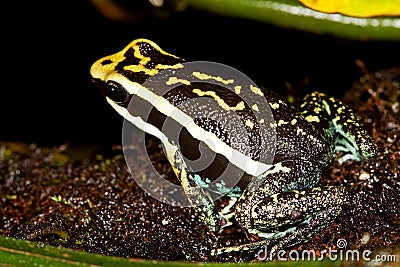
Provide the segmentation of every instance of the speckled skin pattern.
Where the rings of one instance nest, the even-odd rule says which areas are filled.
[[[164,146],[167,157],[186,194],[187,198],[198,215],[212,232],[217,232],[221,227],[219,222],[223,219],[227,225],[234,220],[250,233],[259,235],[260,239],[255,242],[233,247],[215,248],[213,254],[252,249],[268,245],[271,252],[308,240],[330,224],[341,212],[343,204],[347,202],[347,193],[343,187],[315,187],[321,176],[322,171],[331,163],[336,148],[349,153],[343,160],[351,159],[360,160],[374,156],[376,152],[376,144],[358,121],[354,112],[340,101],[319,92],[315,92],[305,97],[304,102],[298,109],[289,104],[286,100],[275,93],[265,89],[251,88],[255,100],[268,101],[274,120],[269,126],[274,130],[275,154],[271,168],[258,176],[244,175],[236,188],[226,195],[231,199],[229,207],[224,210],[217,210],[206,191],[209,184],[229,161],[218,153],[214,162],[203,172],[193,173],[183,158],[195,158],[198,152],[199,143],[207,144],[197,139],[193,133],[211,133],[215,141],[221,141],[233,150],[246,154],[252,160],[257,161],[264,147],[260,147],[260,133],[259,122],[252,114],[252,107],[241,105],[240,90],[230,91],[224,90],[223,83],[228,77],[214,77],[209,73],[193,73],[193,76],[201,76],[206,82],[194,84],[180,77],[170,76],[164,83],[177,84],[176,88],[158,98],[168,101],[167,112],[155,106],[145,123],[154,126],[161,132],[163,123],[168,117],[182,130],[178,146],[175,142],[164,141]],[[129,104],[133,97],[138,97],[143,105],[151,105],[151,102],[143,92],[152,90],[145,88],[141,91],[135,89],[148,79],[166,69],[184,69],[184,60],[164,51],[153,42],[145,39],[139,39],[134,41],[121,51],[96,61],[91,68],[91,76],[111,105],[122,115],[128,109],[132,116],[141,117],[133,109],[129,109]],[[186,101],[201,97],[212,99],[228,112],[219,114],[219,120],[193,117],[195,125],[191,128],[179,123],[174,111],[180,111],[179,106]],[[239,135],[230,125],[232,111],[243,120],[247,130]],[[214,190],[224,194],[229,188],[221,186]],[[207,83],[207,79],[211,79],[221,81],[221,85]],[[156,136],[161,133],[147,132]]]

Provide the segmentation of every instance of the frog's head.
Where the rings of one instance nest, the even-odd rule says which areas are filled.
[[[100,90],[107,100],[115,109],[117,104],[125,109],[134,93],[136,87],[140,87],[148,78],[155,75],[164,69],[177,68],[181,67],[184,60],[162,50],[158,45],[151,41],[146,39],[137,39],[133,41],[120,52],[104,57],[96,61],[90,69],[90,73],[95,84]]]

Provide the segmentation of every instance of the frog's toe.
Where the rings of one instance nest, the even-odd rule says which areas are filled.
[[[359,143],[360,147],[361,157],[364,159],[370,158],[376,155],[377,153],[377,146],[375,142],[368,136],[370,138],[364,138],[364,140]]]
[[[367,134],[362,135],[364,136],[359,136],[357,142],[349,142],[348,138],[340,137],[336,140],[336,144],[335,151],[341,151],[346,153],[346,155],[339,159],[339,162],[342,163],[349,159],[359,161],[365,159],[371,158],[377,154],[377,146],[372,138]]]

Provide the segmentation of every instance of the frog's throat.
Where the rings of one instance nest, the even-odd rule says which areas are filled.
[[[248,156],[232,148],[222,141],[214,134],[205,130],[199,126],[195,124],[194,120],[188,115],[173,105],[164,98],[158,95],[137,83],[133,83],[121,75],[120,75],[112,79],[121,84],[127,85],[124,87],[128,92],[137,96],[151,104],[155,109],[174,120],[187,130],[194,138],[203,142],[212,150],[216,153],[220,154],[227,158],[231,163],[245,172],[253,176],[257,176],[263,173],[272,166],[252,159]],[[163,144],[170,147],[172,144],[167,136],[157,128],[151,124],[145,122],[142,118],[131,115],[126,108],[120,106],[108,97],[107,99],[108,103],[123,117],[141,130],[154,136],[160,139]]]

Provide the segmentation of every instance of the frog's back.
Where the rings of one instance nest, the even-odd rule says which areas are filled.
[[[318,129],[303,117],[294,106],[290,104],[282,97],[273,91],[265,90],[264,94],[267,99],[274,117],[277,137],[276,152],[274,162],[297,159],[307,160],[312,162],[319,161],[324,164],[330,160],[330,155],[334,148],[333,143],[326,135],[323,129]]]
[[[186,70],[188,66],[184,60],[166,52],[151,41],[143,39],[136,39],[120,52],[103,58],[94,63],[91,69],[91,74],[96,83],[109,100],[121,115],[126,116],[128,109],[131,116],[138,117],[142,116],[136,112],[136,107],[141,106],[147,107],[151,111],[148,117],[144,117],[143,121],[152,126],[147,128],[157,130],[148,133],[159,136],[166,134],[170,140],[175,140],[167,134],[167,130],[181,129],[180,133],[174,143],[178,144],[184,156],[190,159],[196,159],[204,152],[198,149],[200,143],[204,143],[204,139],[211,142],[210,149],[221,155],[230,155],[234,152],[238,152],[247,159],[256,162],[267,155],[275,155],[274,161],[289,160],[296,157],[312,159],[326,155],[327,143],[307,121],[292,107],[287,102],[271,91],[262,91],[252,84],[239,84],[230,89],[225,88],[231,83],[229,78],[217,77],[213,74],[194,72]],[[152,81],[166,80],[162,82],[167,93],[155,92],[153,88],[149,87],[149,78],[161,72],[165,73]],[[178,122],[180,118],[177,114],[183,113],[194,122],[189,124]],[[270,115],[267,109],[263,108],[264,96],[270,105],[274,119]],[[216,166],[222,166],[233,159],[223,156]],[[265,124],[277,128],[272,130],[261,127],[261,121]],[[247,89],[251,98],[244,101],[243,96]],[[262,162],[266,164],[272,163],[269,156]],[[257,111],[263,112],[261,120],[255,114]],[[153,102],[149,100],[148,96],[156,97]],[[173,126],[167,127],[166,121],[171,122]],[[191,73],[190,80],[187,80],[187,73]],[[140,103],[136,106],[132,100],[136,100]],[[152,105],[161,101],[164,105]],[[185,75],[178,75],[182,69]],[[204,82],[192,82],[196,79]],[[211,169],[216,172],[215,168]]]

